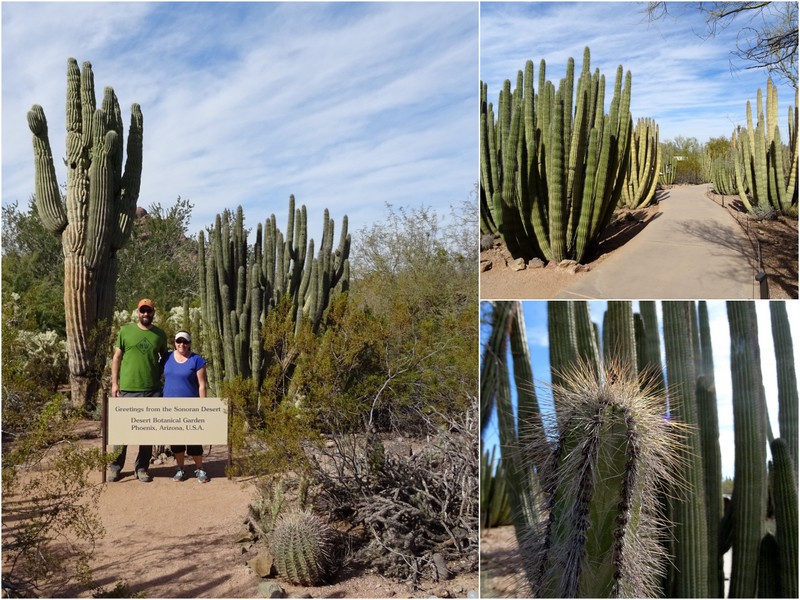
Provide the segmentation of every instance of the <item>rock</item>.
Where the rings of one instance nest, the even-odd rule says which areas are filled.
[[[526,264],[524,258],[520,258],[515,260],[509,265],[512,270],[516,271],[520,271],[526,269]]]
[[[452,577],[452,574],[448,568],[445,560],[441,553],[435,553],[432,557],[437,576],[437,580],[441,581],[449,579]]]
[[[529,261],[528,260],[527,266],[529,269],[533,269],[544,268],[545,266],[545,262],[538,258],[534,258]]]
[[[248,542],[253,540],[253,535],[249,528],[250,527],[245,527],[238,532],[235,537],[235,543],[243,543]]]
[[[253,543],[251,542],[247,542],[241,545],[241,553],[243,554],[247,554],[251,549],[253,545]]]
[[[264,598],[286,598],[286,592],[280,585],[275,582],[261,582],[258,587],[258,596]]]
[[[263,578],[270,577],[276,573],[273,557],[269,551],[264,548],[257,556],[247,561],[246,564],[256,575]],[[271,598],[276,596],[267,596]]]
[[[573,260],[565,259],[558,263],[558,268],[564,270],[569,270],[573,269],[574,266],[577,265],[577,262]]]
[[[480,242],[480,247],[482,251],[490,249],[494,246],[495,237],[491,234],[486,234],[481,237]]]
[[[485,272],[492,269],[492,262],[489,260],[481,260],[480,263],[480,272]]]
[[[435,597],[440,598],[450,598],[451,596],[450,592],[449,590],[445,588],[441,588],[435,592]]]
[[[469,591],[467,594],[467,598],[473,599],[474,598],[479,598],[479,595],[477,591],[475,590],[469,590]]]

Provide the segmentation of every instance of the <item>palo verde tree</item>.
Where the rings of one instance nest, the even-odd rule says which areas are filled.
[[[45,228],[61,238],[64,257],[64,299],[71,388],[73,405],[92,409],[105,362],[103,347],[96,342],[107,335],[113,309],[117,275],[117,253],[130,235],[140,186],[142,158],[142,114],[138,104],[132,104],[125,165],[123,171],[123,126],[119,103],[112,88],[106,86],[101,107],[97,107],[92,66],[87,60],[81,70],[73,57],[67,62],[66,141],[67,190],[66,203],[62,201],[55,170],[45,114],[41,106],[35,104],[28,113],[28,124],[33,134],[36,206]]]

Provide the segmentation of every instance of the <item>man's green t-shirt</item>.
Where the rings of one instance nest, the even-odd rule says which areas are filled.
[[[161,389],[161,373],[160,360],[161,356],[167,353],[167,337],[163,330],[154,326],[149,329],[142,329],[137,324],[133,323],[122,327],[117,337],[116,347],[120,348],[123,352],[122,360],[120,368],[120,390],[136,392],[141,391],[153,391]]]

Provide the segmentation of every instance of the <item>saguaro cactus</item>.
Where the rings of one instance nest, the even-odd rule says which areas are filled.
[[[97,108],[92,67],[84,61],[82,73],[74,57],[67,62],[66,138],[67,193],[65,205],[62,201],[55,170],[44,109],[36,104],[28,113],[28,125],[33,134],[36,206],[45,228],[61,238],[65,263],[64,293],[66,328],[72,399],[74,405],[92,409],[105,363],[102,341],[110,325],[116,291],[117,252],[127,240],[132,228],[140,186],[142,162],[142,114],[138,104],[132,104],[125,165],[123,171],[123,126],[119,104],[112,87],[105,87],[101,108]]]

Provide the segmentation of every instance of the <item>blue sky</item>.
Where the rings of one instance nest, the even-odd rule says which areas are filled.
[[[723,476],[732,477],[734,456],[733,449],[734,439],[733,432],[732,391],[730,368],[730,340],[725,301],[707,301],[714,359]],[[548,405],[552,408],[552,399],[549,391],[550,375],[547,324],[547,303],[543,301],[528,301],[523,303],[526,331],[538,399],[544,410]],[[762,372],[771,424],[775,436],[779,436],[777,394],[777,379],[768,302],[756,302],[757,311]],[[795,360],[800,354],[800,306],[796,301],[786,303],[795,350]],[[603,314],[608,306],[606,301],[593,301],[589,303],[592,320],[602,327]],[[493,419],[491,432],[484,436],[484,442],[489,446],[497,444],[496,419]],[[658,301],[657,306],[659,325],[663,325],[661,305]],[[662,365],[664,362],[663,335],[662,336]],[[633,302],[634,311],[638,311],[638,302]],[[487,331],[483,324],[482,339]]]
[[[33,154],[25,115],[34,103],[44,106],[56,163],[64,153],[64,107],[67,57],[92,62],[98,96],[106,84],[115,88],[127,126],[132,102],[141,103],[144,120],[144,161],[139,206],[171,205],[179,195],[194,202],[192,234],[209,225],[223,208],[243,205],[248,227],[275,214],[283,231],[290,193],[309,208],[309,237],[320,238],[323,209],[328,208],[338,227],[347,213],[352,232],[385,218],[387,202],[396,207],[432,207],[442,215],[469,198],[477,179],[478,3],[49,3],[2,3],[2,201],[26,208],[33,189]],[[56,164],[59,181],[67,179],[63,164]]]
[[[702,144],[712,137],[730,136],[736,125],[746,123],[746,101],[751,100],[754,106],[758,87],[766,90],[767,74],[760,70],[745,70],[738,60],[731,65],[731,51],[736,48],[736,36],[744,21],[739,20],[709,39],[703,14],[695,8],[696,3],[669,3],[670,16],[649,24],[645,12],[646,2],[555,2],[505,3],[483,2],[481,6],[481,79],[488,84],[489,100],[495,104],[505,79],[516,82],[516,75],[530,58],[533,62],[537,79],[540,59],[546,59],[547,79],[557,83],[565,74],[568,57],[574,57],[576,73],[581,70],[584,47],[590,47],[592,71],[597,66],[606,77],[606,111],[609,105],[616,69],[620,64],[632,74],[632,118],[653,117],[659,125],[661,141],[678,136],[695,137]],[[782,84],[779,88],[779,120],[785,137],[788,106],[795,104],[794,89]]]

